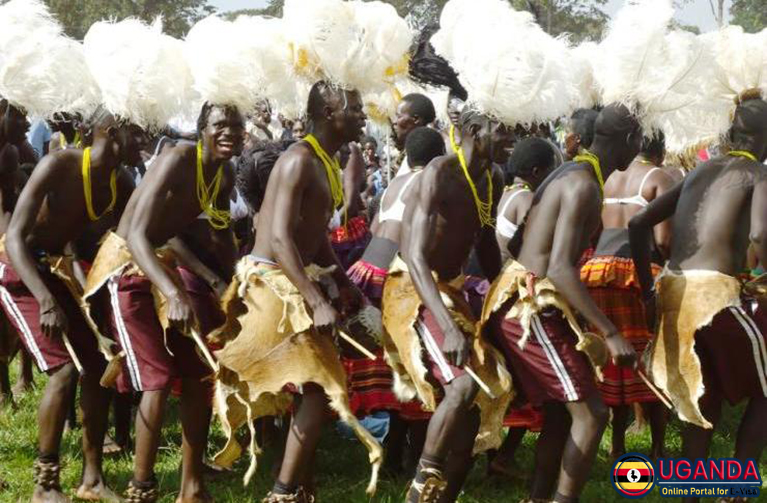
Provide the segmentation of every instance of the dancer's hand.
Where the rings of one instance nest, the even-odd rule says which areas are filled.
[[[192,310],[190,301],[185,293],[178,291],[168,296],[167,312],[168,320],[171,326],[184,334],[190,334],[191,330],[194,326],[194,315]]]
[[[621,334],[616,331],[614,334],[608,334],[605,340],[608,350],[613,360],[614,364],[625,367],[633,367],[636,365],[637,357],[636,353],[633,347]]]
[[[362,307],[364,300],[362,293],[354,284],[350,283],[339,288],[339,298],[341,309],[344,315],[345,316],[349,316],[354,314],[359,311]]]
[[[450,326],[445,332],[445,341],[442,350],[447,361],[451,364],[457,367],[461,367],[468,362],[470,347],[468,339],[453,321]]]
[[[326,300],[324,299],[312,308],[314,325],[318,330],[325,330],[333,327],[339,323],[339,315],[335,308]]]
[[[40,323],[42,334],[49,338],[60,337],[67,331],[67,320],[65,314],[59,305],[54,299],[40,304]]]

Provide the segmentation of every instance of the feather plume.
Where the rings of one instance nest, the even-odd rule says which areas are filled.
[[[240,47],[246,52],[240,64],[247,67],[251,88],[260,99],[268,99],[272,106],[285,116],[294,119],[304,116],[310,88],[308,81],[296,77],[291,61],[292,55],[285,34],[285,24],[282,19],[253,16],[239,16],[234,22],[233,29],[237,32],[240,39]]]
[[[599,46],[593,42],[584,42],[571,48],[570,53],[571,63],[570,65],[572,80],[576,88],[572,107],[575,109],[582,108],[592,108],[599,104],[600,99],[599,92],[594,72],[594,61],[599,58]]]
[[[14,104],[23,108],[33,116],[49,117],[56,112],[87,112],[98,104],[98,93],[84,60],[82,45],[64,36],[60,25],[55,21],[42,2],[35,0],[14,0],[0,7],[0,94]]]
[[[111,113],[120,118],[146,129],[160,128],[181,111],[189,94],[191,79],[188,68],[183,57],[182,42],[162,33],[162,22],[158,19],[150,26],[136,19],[126,19],[119,22],[98,22],[91,26],[84,39],[86,61],[101,92],[103,106]]]
[[[767,97],[767,28],[758,33],[745,33],[741,27],[732,25],[722,29],[715,38],[714,47],[714,54],[721,73],[717,81],[720,88],[716,90],[723,95],[728,94],[731,102],[735,102],[737,97],[748,90],[755,89],[761,90],[762,96]]]
[[[185,55],[194,79],[194,89],[198,95],[197,110],[202,101],[223,105],[233,105],[246,114],[251,113],[259,102],[265,98],[268,86],[275,82],[284,82],[284,78],[278,79],[274,72],[279,70],[278,62],[274,61],[274,53],[263,43],[272,41],[269,37],[279,28],[263,18],[243,17],[236,22],[226,21],[216,16],[210,16],[194,24],[185,40]]]
[[[616,102],[624,104],[637,115],[645,131],[663,129],[669,150],[680,151],[692,145],[711,140],[721,127],[721,123],[713,113],[715,104],[703,98],[701,91],[711,85],[713,67],[710,46],[701,42],[705,40],[683,31],[671,31],[669,27],[674,13],[670,0],[629,0],[611,22],[606,36],[599,46],[599,58],[594,60],[595,74],[605,104]]]
[[[314,0],[310,2],[298,0],[286,0],[284,10],[285,35],[294,69],[297,75],[312,83],[323,79],[344,88],[357,90],[362,93],[381,92],[400,75],[407,71],[407,52],[412,40],[412,34],[405,20],[398,15],[392,6],[378,2],[345,2],[341,0]]]
[[[566,114],[570,110],[574,92],[570,77],[567,56],[567,45],[564,40],[551,37],[536,25],[531,14],[514,10],[505,0],[450,0],[443,10],[439,30],[431,39],[436,52],[447,60],[458,73],[461,82],[468,92],[468,105],[509,125],[528,124],[554,119]]]

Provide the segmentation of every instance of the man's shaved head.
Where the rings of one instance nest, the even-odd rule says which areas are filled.
[[[322,80],[313,85],[310,91],[307,106],[307,110],[310,132],[321,126],[329,126],[346,141],[357,141],[361,136],[365,125],[366,117],[363,111],[363,105],[359,92],[355,90],[346,90]]]
[[[326,107],[334,108],[340,105],[343,109],[346,99],[346,91],[325,81],[319,81],[312,86],[309,95],[307,107],[307,113],[310,121],[314,121],[321,120],[325,113]]]
[[[730,132],[730,141],[733,148],[737,150],[745,150],[751,152],[762,162],[767,158],[767,101],[755,94],[752,98],[743,100],[738,106],[735,112]]]

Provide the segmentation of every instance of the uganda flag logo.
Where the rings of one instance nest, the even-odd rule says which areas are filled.
[[[651,461],[646,457],[640,454],[634,453],[629,453],[619,458],[613,468],[612,482],[617,492],[625,498],[634,499],[638,499],[643,497],[651,491],[655,482],[654,471],[654,467]]]

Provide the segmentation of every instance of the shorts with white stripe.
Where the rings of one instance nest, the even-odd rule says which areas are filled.
[[[125,275],[112,277],[107,285],[110,316],[108,316],[112,336],[120,350],[124,352],[123,370],[117,381],[118,392],[163,390],[169,388],[175,379],[203,379],[212,373],[198,354],[196,346],[192,339],[172,329],[165,334],[156,313],[151,281],[143,275]],[[223,322],[223,318],[214,316],[219,310],[215,295],[204,282],[188,271],[178,270],[204,335]]]
[[[695,349],[700,359],[706,392],[716,392],[733,404],[749,398],[758,397],[767,397],[767,313],[767,304],[744,298],[741,307],[727,308],[716,315],[711,324],[697,331],[695,337]]]
[[[424,348],[425,362],[430,377],[438,383],[443,386],[451,382],[466,373],[464,369],[451,364],[446,360],[442,350],[445,341],[445,337],[435,317],[428,309],[422,308],[421,313],[416,323],[416,328]]]
[[[510,303],[495,314],[490,327],[494,344],[504,353],[511,372],[528,402],[538,405],[548,401],[565,402],[572,402],[584,400],[597,391],[595,375],[588,359],[584,354],[576,349],[577,336],[572,330],[560,311],[552,308],[532,317],[531,334],[524,348],[520,349],[518,344],[523,335],[523,328],[516,319],[505,319],[512,303]]]
[[[48,337],[43,335],[40,324],[40,305],[18,276],[10,263],[4,257],[0,262],[0,303],[8,320],[18,333],[20,339],[41,372],[52,372],[66,364],[71,363],[72,359],[61,337]],[[96,338],[89,327],[79,306],[64,284],[50,273],[43,272],[42,276],[48,288],[65,314],[67,323],[67,337],[83,368],[84,373],[95,373],[100,377],[106,366],[106,361],[99,350]]]

